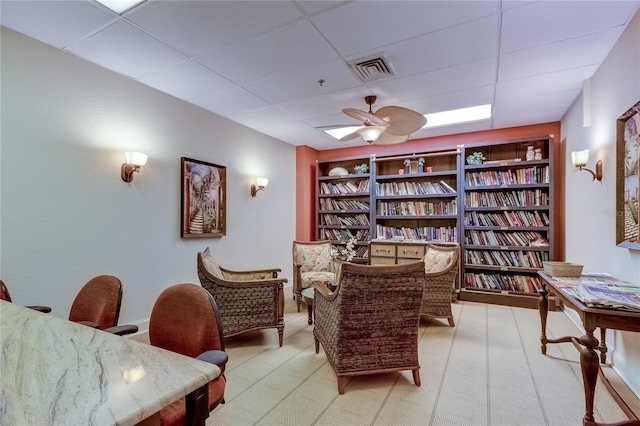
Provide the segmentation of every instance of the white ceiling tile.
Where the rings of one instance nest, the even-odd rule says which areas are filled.
[[[151,74],[146,74],[137,78],[137,80],[150,86],[184,100],[190,100],[194,98],[201,97],[205,94],[218,92],[236,87],[233,83],[202,65],[192,60],[161,70]]]
[[[630,14],[639,4],[635,1],[579,1],[553,2],[543,1],[529,4],[523,7],[508,10],[503,14],[502,27],[503,36],[501,48],[502,52],[509,52],[589,34],[625,24]]]
[[[420,112],[422,114],[426,114],[487,104],[493,104],[494,88],[491,84],[466,90],[443,93],[438,95],[420,98],[409,101],[403,102],[404,107]]]
[[[290,71],[294,69],[308,67],[313,64],[325,62],[339,58],[337,54],[308,21],[299,21],[249,39],[228,45],[196,59],[222,75],[239,84],[243,84]]]
[[[343,1],[315,0],[300,0],[294,2],[308,15],[313,15],[320,12],[339,6],[343,5],[347,2]]]
[[[574,103],[576,99],[581,93],[581,89],[576,89],[562,92],[558,92],[524,98],[514,99],[495,103],[494,109],[498,115],[509,113],[518,113],[527,111],[535,112],[549,109],[554,110],[567,109]]]
[[[572,90],[581,90],[582,86],[584,80],[592,76],[598,67],[593,65],[563,71],[499,83],[496,86],[496,102],[504,102],[510,100],[514,100],[533,97],[541,95]]]
[[[216,93],[195,98],[190,101],[192,103],[217,114],[229,118],[236,116],[243,112],[267,107],[269,104],[260,98],[248,92],[244,89],[240,87],[236,87],[231,89]]]
[[[197,55],[221,46],[277,27],[302,17],[300,11],[292,2],[284,1],[186,1],[154,1],[127,16],[131,21],[189,55]]]
[[[4,26],[36,39],[44,41],[48,44],[61,48],[73,42],[78,41],[91,34],[98,29],[120,18],[117,14],[113,13],[93,2],[77,1],[0,1],[0,22]]]
[[[344,56],[352,56],[404,40],[492,14],[498,11],[499,1],[356,1],[314,16],[310,19],[326,36],[330,43]]]
[[[619,36],[621,30],[617,28],[597,33],[565,40],[501,55],[499,81],[503,82],[531,76],[538,75],[585,66],[597,64],[602,61]]]
[[[492,123],[490,119],[473,122],[453,125],[428,128],[421,129],[417,132],[415,132],[411,135],[411,139],[416,139],[432,137],[455,134],[474,132],[488,130],[492,129]]]
[[[119,73],[135,77],[184,61],[186,57],[135,27],[123,21],[119,21],[85,40],[69,47],[68,50],[90,61]]]
[[[534,111],[521,110],[515,111],[506,110],[496,114],[496,116],[493,121],[493,128],[504,128],[553,122],[560,121],[566,111],[565,107],[560,109],[550,109]]]

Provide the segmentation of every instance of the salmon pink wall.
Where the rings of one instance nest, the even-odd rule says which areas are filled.
[[[564,152],[561,148],[560,121],[542,124],[459,134],[412,140],[402,144],[392,145],[373,145],[318,151],[305,146],[298,146],[296,152],[296,181],[296,239],[311,240],[315,238],[315,162],[348,157],[367,157],[371,154],[378,156],[400,155],[411,153],[454,148],[458,145],[472,146],[485,144],[491,142],[554,136],[554,176],[558,177],[554,187],[554,203],[557,208],[555,220],[556,224],[554,237],[557,244],[556,259],[564,259],[563,219],[564,215],[564,184],[561,178],[564,173]]]

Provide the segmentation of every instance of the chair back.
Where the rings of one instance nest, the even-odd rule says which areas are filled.
[[[98,324],[98,328],[102,330],[116,326],[118,322],[122,296],[122,284],[119,278],[109,275],[100,275],[93,278],[86,283],[78,293],[72,304],[69,316],[69,320],[74,322],[87,321]]]
[[[458,263],[460,248],[458,244],[427,244],[425,255],[423,259],[425,263],[425,273],[437,273],[446,272],[457,267]]]
[[[200,286],[186,283],[173,285],[164,290],[158,297],[152,309],[149,326],[149,340],[152,345],[191,357],[196,357],[209,350],[224,350],[224,345],[221,324],[216,303],[210,293]]]
[[[329,240],[323,240],[319,241],[312,241],[308,242],[298,241],[293,241],[292,253],[294,265],[297,264],[301,265],[300,272],[332,271],[333,267],[332,246]]]
[[[9,292],[6,286],[2,280],[0,280],[0,300],[3,300],[8,302],[12,302]]]

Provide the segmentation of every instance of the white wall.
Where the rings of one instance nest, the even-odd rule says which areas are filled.
[[[592,78],[592,126],[582,127],[583,102],[580,96],[561,122],[562,138],[566,141],[565,150],[569,163],[571,151],[588,148],[590,152],[589,168],[593,169],[597,160],[603,160],[603,182],[592,181],[587,172],[573,172],[571,165],[567,164],[566,185],[566,260],[585,265],[584,271],[607,272],[621,279],[638,283],[640,279],[640,252],[616,247],[616,119],[640,99],[640,12],[635,15],[611,52]],[[640,398],[640,333],[609,332],[607,341],[614,366]]]
[[[120,324],[141,322],[143,329],[157,295],[171,283],[197,282],[196,253],[209,245],[221,265],[233,269],[280,267],[291,285],[291,248],[295,227],[295,148],[206,111],[3,27],[1,37],[1,217],[0,277],[6,283],[16,304],[49,304],[56,316],[67,317],[74,296],[86,281],[99,274],[117,275],[125,285]],[[180,239],[180,160],[183,156],[227,166],[227,235],[219,239]],[[124,151],[142,151],[149,155],[148,163],[129,185],[119,178]],[[269,186],[252,199],[249,188],[255,176],[269,177]]]

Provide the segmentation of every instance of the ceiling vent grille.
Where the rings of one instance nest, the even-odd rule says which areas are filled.
[[[395,75],[394,71],[384,55],[377,54],[377,55],[365,58],[358,59],[350,63],[350,65],[359,77],[364,81],[371,81]]]

